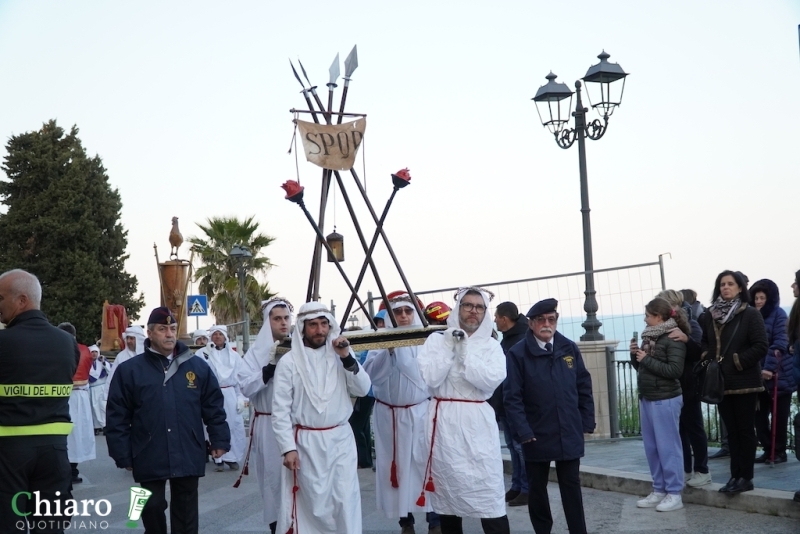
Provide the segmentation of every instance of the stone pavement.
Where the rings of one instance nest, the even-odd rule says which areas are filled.
[[[800,518],[800,503],[793,502],[793,493],[800,489],[800,462],[790,450],[788,462],[771,467],[764,464],[755,464],[754,491],[731,496],[719,493],[718,489],[730,478],[728,458],[709,460],[709,470],[712,475],[712,484],[699,488],[685,488],[683,494],[684,502],[765,514],[796,518]],[[646,496],[652,489],[652,482],[641,439],[627,438],[628,439],[588,441],[581,464],[581,480],[584,487]],[[504,448],[505,471],[510,473],[510,461]],[[551,480],[556,481],[555,469],[551,466]],[[718,450],[711,448],[712,454]]]

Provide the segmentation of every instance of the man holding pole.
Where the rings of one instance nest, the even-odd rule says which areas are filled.
[[[340,336],[339,326],[330,312],[319,302],[308,302],[300,308],[294,329],[291,351],[281,358],[276,367],[272,414],[273,426],[286,469],[282,473],[282,500],[277,529],[279,533],[294,531],[305,533],[359,533],[362,529],[360,490],[357,473],[357,457],[355,441],[348,420],[352,412],[351,398],[367,395],[371,381],[354,356],[346,338]]]

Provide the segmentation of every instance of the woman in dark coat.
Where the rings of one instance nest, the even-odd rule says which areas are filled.
[[[759,405],[756,415],[756,429],[758,438],[765,452],[755,460],[756,464],[772,461],[772,428],[770,421],[770,415],[775,415],[772,423],[775,427],[774,463],[786,462],[787,429],[792,395],[797,387],[793,374],[793,360],[788,353],[787,314],[780,307],[779,289],[775,283],[767,278],[754,283],[749,290],[751,300],[764,319],[769,348],[760,361],[762,377],[764,381],[765,391],[759,394]],[[774,404],[777,412],[772,414]],[[777,397],[774,395],[777,385]]]
[[[719,410],[728,431],[730,454],[730,479],[719,491],[725,493],[737,493],[754,489],[752,482],[757,441],[755,431],[755,416],[758,394],[764,390],[759,362],[769,347],[762,317],[758,311],[749,305],[749,296],[743,274],[727,270],[719,274],[716,280],[711,305],[704,316],[703,335],[701,342],[702,358],[715,358],[720,364],[725,385],[724,397]]]

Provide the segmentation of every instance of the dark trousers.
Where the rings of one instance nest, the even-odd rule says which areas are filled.
[[[684,395],[684,401],[679,420],[679,431],[683,450],[684,472],[689,474],[693,471],[701,473],[708,473],[708,442],[705,430],[700,398],[692,397],[688,401]]]
[[[429,529],[440,526],[440,517],[437,513],[433,512],[426,512],[426,520],[428,524]],[[408,513],[406,517],[401,517],[399,520],[399,525],[402,527],[415,525],[415,519],[412,513]]]
[[[728,442],[730,453],[730,469],[731,477],[752,480],[754,471],[754,464],[757,442],[755,430],[755,417],[758,393],[749,393],[745,394],[737,394],[725,395],[722,402],[719,406],[720,413],[728,431]]]
[[[199,529],[198,512],[198,477],[169,478],[171,494],[170,505],[170,525],[172,534],[198,534]],[[142,521],[145,528],[145,534],[167,534],[166,514],[167,504],[165,493],[167,480],[154,480],[140,483],[141,487],[150,490],[152,494],[145,505],[142,514]]]
[[[65,516],[36,516],[35,497],[28,499],[24,496],[14,497],[19,492],[40,492],[39,499],[52,503],[61,499],[61,511],[65,506],[64,500],[73,498],[70,493],[71,481],[71,471],[67,453],[66,438],[60,439],[49,436],[27,438],[2,438],[3,442],[0,446],[0,533],[25,532],[25,527],[30,526],[30,534],[60,534],[64,532],[64,526],[70,522],[70,518]],[[23,517],[14,512],[14,507],[23,514],[31,513]],[[48,513],[43,504],[38,512]],[[42,444],[50,438],[51,444]],[[26,525],[20,530],[17,525]],[[61,492],[58,498],[56,492]]]
[[[756,414],[756,430],[758,438],[768,458],[770,457],[772,444],[772,428],[770,424],[770,420],[773,408],[773,391],[766,391],[759,394],[759,405]],[[791,401],[791,392],[783,394],[779,393],[777,399],[777,410],[775,418],[772,422],[775,427],[775,456],[786,454],[787,435],[788,423],[790,413]]]
[[[563,507],[568,528],[571,534],[586,534],[587,530],[586,526],[579,475],[580,459],[563,461],[556,461],[556,470]],[[529,514],[533,528],[536,534],[548,534],[552,531],[553,522],[547,489],[549,477],[550,462],[544,462],[526,461],[526,470],[529,481],[529,499],[528,506]]]
[[[485,534],[510,534],[510,528],[507,515],[495,518],[481,518],[482,529]],[[440,515],[442,534],[463,534],[462,523],[462,517],[451,515]]]
[[[357,449],[357,462],[359,467],[364,468],[369,468],[373,466],[372,453],[372,443],[370,417],[376,400],[372,397],[359,397],[354,404],[353,411],[350,417],[349,422],[353,431]]]

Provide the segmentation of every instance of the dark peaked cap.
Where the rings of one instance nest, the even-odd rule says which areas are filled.
[[[530,309],[526,315],[528,318],[532,318],[548,313],[555,312],[558,304],[557,300],[553,298],[549,298],[540,301],[533,305]]]
[[[166,307],[158,307],[153,310],[150,315],[147,324],[161,324],[165,325],[176,324],[177,320],[170,310]]]

